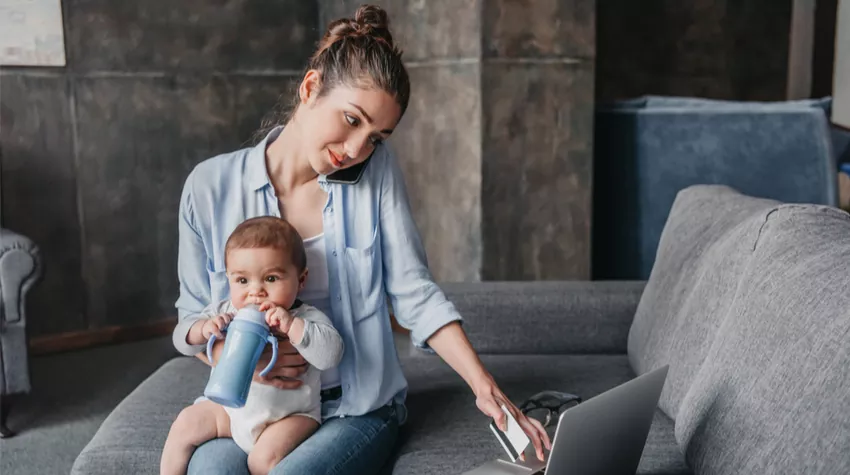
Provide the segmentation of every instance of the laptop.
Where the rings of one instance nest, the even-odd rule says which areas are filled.
[[[669,368],[665,365],[594,397],[565,411],[560,415],[552,445],[545,462],[539,461],[530,445],[523,461],[512,462],[500,459],[490,461],[464,474],[465,475],[534,475],[544,473],[548,475],[603,475],[635,474],[640,460]]]

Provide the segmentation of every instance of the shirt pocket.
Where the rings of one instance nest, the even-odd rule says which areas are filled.
[[[379,312],[382,301],[382,263],[376,228],[368,246],[364,248],[346,247],[344,253],[348,287],[351,299],[352,313],[356,322],[375,315]]]

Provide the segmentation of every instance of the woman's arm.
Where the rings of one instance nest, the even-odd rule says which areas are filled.
[[[540,422],[534,419],[526,417],[500,389],[490,374],[484,367],[462,328],[458,323],[451,323],[441,328],[428,340],[428,344],[435,350],[437,354],[465,380],[472,390],[476,397],[476,405],[482,412],[495,420],[498,427],[503,431],[507,430],[507,420],[500,406],[504,405],[514,417],[529,437],[540,460],[544,460],[543,445],[551,451],[551,445],[548,435]]]
[[[193,172],[186,179],[180,201],[178,220],[178,265],[179,297],[175,304],[178,311],[178,323],[173,332],[173,342],[177,350],[186,356],[201,355],[204,345],[193,345],[188,343],[187,338],[192,328],[196,323],[205,318],[202,314],[206,306],[210,304],[211,296],[209,277],[207,271],[207,262],[208,258],[202,237],[196,225],[193,204]]]
[[[476,396],[476,404],[483,413],[496,420],[497,426],[506,431],[506,418],[501,409],[502,404],[508,409],[529,437],[535,448],[538,458],[543,459],[542,447],[550,448],[550,441],[542,425],[538,421],[525,417],[501,391],[490,374],[483,366],[461,326],[461,318],[454,306],[434,282],[428,267],[424,250],[418,230],[413,220],[405,185],[400,169],[395,159],[387,148],[383,157],[382,167],[381,182],[381,217],[380,221],[385,288],[391,299],[396,318],[400,325],[411,330],[411,338],[417,346],[435,351],[466,381]]]
[[[417,347],[430,351],[427,341],[438,329],[452,322],[461,322],[462,318],[453,305],[434,281],[427,264],[427,260],[418,229],[413,219],[403,176],[395,158],[387,146],[383,145],[382,154],[373,158],[375,178],[380,184],[380,231],[384,284],[386,292],[390,298],[395,318],[402,327],[411,331],[411,340]]]

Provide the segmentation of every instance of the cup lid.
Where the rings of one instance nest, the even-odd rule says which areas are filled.
[[[234,320],[238,320],[247,321],[266,327],[268,326],[265,319],[265,313],[260,311],[256,305],[249,305],[240,309],[239,309],[234,317]]]

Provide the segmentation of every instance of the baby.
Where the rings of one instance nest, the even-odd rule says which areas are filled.
[[[239,225],[230,236],[225,246],[225,260],[231,299],[208,306],[197,318],[186,338],[187,343],[194,345],[205,344],[213,334],[219,339],[227,336],[223,331],[237,310],[253,303],[266,313],[266,320],[274,334],[285,335],[309,364],[309,368],[300,378],[304,383],[296,389],[284,390],[253,381],[244,407],[236,409],[224,407],[202,397],[181,411],[170,430],[161,458],[161,475],[186,473],[189,461],[196,447],[211,439],[231,437],[248,455],[248,466],[252,474],[267,473],[295,448],[317,430],[321,422],[320,372],[337,366],[343,354],[343,341],[327,316],[317,309],[298,301],[295,296],[304,287],[307,275],[306,256],[302,239],[287,221],[274,217],[250,218]]]

